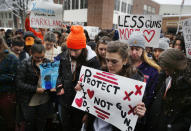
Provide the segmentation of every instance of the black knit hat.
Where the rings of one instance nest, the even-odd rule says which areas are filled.
[[[186,69],[187,65],[187,60],[183,52],[177,49],[168,49],[162,53],[159,57],[159,65],[163,68],[165,68],[176,71],[180,71]]]
[[[28,31],[24,33],[24,39],[26,39],[26,37],[31,37],[35,38],[34,34],[33,33],[33,32]]]

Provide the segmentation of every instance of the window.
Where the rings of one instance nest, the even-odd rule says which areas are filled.
[[[79,5],[79,0],[72,0],[72,9],[78,9]]]
[[[151,14],[152,7],[150,6],[148,6],[148,13]]]
[[[64,3],[64,9],[66,10],[70,10],[70,0],[65,0]]]
[[[144,10],[147,10],[147,5],[144,5]]]
[[[80,3],[80,8],[82,9],[87,8],[87,0],[81,0]]]
[[[5,18],[7,18],[7,12],[5,12]]]
[[[1,13],[1,17],[3,20],[3,13]]]
[[[128,6],[127,13],[131,14],[132,9],[132,5],[128,4]]]
[[[115,0],[115,8],[113,8],[117,11],[119,11],[120,7],[120,0]]]
[[[126,12],[127,4],[124,2],[122,2],[121,12],[127,13]]]
[[[152,13],[155,14],[156,12],[155,8],[152,8]]]
[[[148,6],[146,5],[144,5],[144,14],[147,14],[148,12]]]
[[[10,12],[9,14],[9,18],[11,19],[12,18],[12,14]]]

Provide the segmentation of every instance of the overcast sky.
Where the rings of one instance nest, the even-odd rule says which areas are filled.
[[[160,4],[181,4],[182,2],[182,0],[152,0],[155,1]],[[184,0],[184,5],[191,5],[191,0]]]

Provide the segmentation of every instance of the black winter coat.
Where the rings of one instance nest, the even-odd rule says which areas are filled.
[[[71,63],[68,50],[67,50],[61,54],[60,55],[60,60],[59,75],[57,81],[57,86],[62,84],[63,85],[62,87],[64,90],[64,95],[60,96],[59,97],[59,103],[63,105],[69,106],[71,105],[76,94],[76,92],[74,88],[76,85],[79,79],[80,72],[82,65],[77,65],[76,71],[72,74],[71,69]],[[91,67],[97,69],[99,69],[100,65],[96,57],[96,55],[89,60],[87,60],[87,62],[83,64],[84,66]],[[57,88],[58,93],[60,89],[61,88]]]
[[[159,131],[189,131],[189,130],[191,123],[191,86],[188,82],[186,77],[182,75],[177,77],[178,78],[172,78],[172,83],[170,88],[167,92],[166,97],[164,97],[164,94],[166,90],[166,85],[165,80],[166,78],[164,73],[160,74],[158,87],[155,89],[157,89],[157,93],[154,98],[156,98],[155,99],[153,103],[149,112],[149,116],[147,122],[147,131],[154,131],[152,130]]]
[[[40,70],[32,61],[32,57],[28,58],[30,59],[23,60],[19,66],[18,66],[16,79],[17,91],[17,101],[20,103],[28,104],[30,100],[32,97],[36,92],[37,87],[40,74]],[[45,58],[43,62],[50,62],[46,59]]]

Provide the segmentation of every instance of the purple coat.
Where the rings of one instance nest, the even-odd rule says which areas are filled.
[[[147,108],[149,108],[151,103],[152,103],[154,94],[154,91],[158,81],[158,74],[159,74],[157,70],[157,69],[154,68],[149,65],[145,62],[143,62],[138,68],[144,75],[145,80],[144,81],[146,82],[146,86],[145,93],[143,99],[143,100],[145,103]]]

